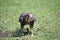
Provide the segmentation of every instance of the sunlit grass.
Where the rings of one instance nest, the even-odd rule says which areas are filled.
[[[15,30],[20,28],[20,24],[18,20],[19,20],[19,17],[22,12],[28,11],[33,13],[36,17],[36,21],[34,27],[33,31],[34,29],[34,36],[32,37],[29,35],[21,37],[19,37],[19,40],[60,40],[60,0],[1,0],[0,3],[0,30],[4,31],[8,31],[12,32],[17,31]],[[8,38],[5,37],[4,38],[0,38],[2,40],[16,40],[17,38],[18,37],[13,38],[15,37],[9,37],[11,38],[6,37]],[[26,26],[24,27],[29,27],[27,26]]]

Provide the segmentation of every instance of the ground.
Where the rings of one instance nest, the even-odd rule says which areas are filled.
[[[2,33],[7,32],[11,32],[9,33],[14,32],[19,29],[20,29],[19,17],[21,13],[27,11],[27,12],[31,12],[35,15],[37,20],[36,21],[34,25],[34,30],[33,28],[34,32],[34,36],[32,37],[29,35],[24,36],[20,37],[0,37],[0,40],[60,40],[60,0],[0,0],[0,32],[4,32]],[[29,28],[28,24],[27,26],[26,24],[25,28],[28,27]]]

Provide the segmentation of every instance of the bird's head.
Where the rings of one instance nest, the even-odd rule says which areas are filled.
[[[32,20],[30,15],[26,15],[26,22],[31,22]]]

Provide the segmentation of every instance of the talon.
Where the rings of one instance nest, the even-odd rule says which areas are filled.
[[[33,36],[33,34],[30,35]]]

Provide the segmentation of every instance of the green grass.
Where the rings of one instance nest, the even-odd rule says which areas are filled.
[[[60,0],[0,0],[0,30],[4,31],[8,31],[12,32],[16,31],[16,29],[20,28],[20,23],[18,22],[20,14],[23,12],[27,11],[28,12],[32,12],[36,17],[36,21],[34,27],[34,36],[32,37],[29,35],[21,37],[19,37],[19,40],[60,40]],[[1,37],[0,40],[15,40],[18,38],[16,37],[9,37],[11,38],[7,37],[3,37],[5,38]],[[28,27],[28,26],[27,25],[27,27]]]

